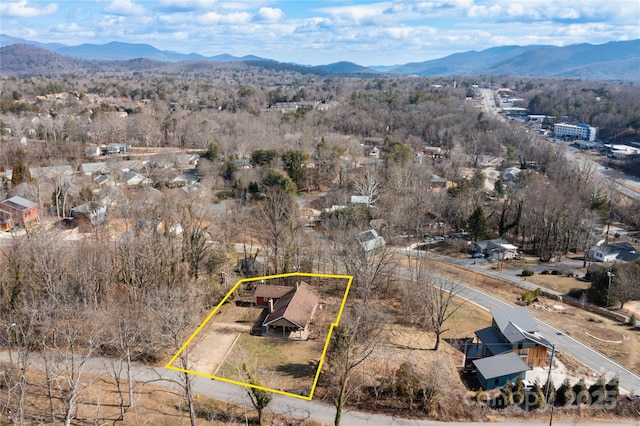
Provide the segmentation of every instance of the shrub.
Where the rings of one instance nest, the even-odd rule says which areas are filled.
[[[549,381],[546,382],[544,386],[543,391],[547,393],[546,398],[547,396],[547,403],[552,404],[554,404],[556,399],[556,390],[553,381],[553,379],[549,378]]]
[[[630,326],[635,327],[636,325],[636,318],[635,313],[632,313],[628,320],[627,324]]]
[[[574,400],[574,396],[572,390],[572,388],[568,379],[565,379],[561,386],[557,389],[556,393],[556,397],[555,399],[559,404],[563,406],[572,404]]]
[[[514,404],[514,399],[513,394],[512,387],[510,382],[507,382],[503,388],[501,388],[500,393],[500,398],[502,399],[504,407],[505,406],[510,406]]]
[[[534,383],[532,391],[531,391],[535,396],[533,408],[537,409],[542,408],[545,404],[545,397],[543,389],[542,389],[537,380]]]
[[[619,396],[619,378],[616,376],[610,379],[606,384],[607,396],[612,397],[616,401]]]
[[[523,302],[527,305],[531,304],[533,302],[537,301],[537,297],[538,297],[542,294],[542,290],[539,288],[535,289],[537,290],[532,291],[528,291],[523,294],[521,298],[522,302]]]
[[[555,269],[551,271],[551,274],[554,275],[560,275],[563,273],[559,270]]]
[[[548,270],[544,270],[540,273],[543,275],[549,275],[550,271]]]
[[[604,404],[606,397],[607,392],[606,385],[606,381],[604,377],[600,376],[595,383],[588,387],[588,391],[590,395],[591,399],[591,404]]]
[[[512,389],[513,400],[515,405],[522,405],[525,401],[526,394],[525,392],[523,380],[521,376],[518,376],[514,385]]]
[[[580,379],[580,381],[573,386],[573,392],[575,396],[575,400],[574,403],[578,405],[585,404],[589,402],[590,395],[584,379]]]
[[[526,277],[528,276],[532,276],[534,275],[534,271],[529,269],[524,269],[521,274],[521,275]]]

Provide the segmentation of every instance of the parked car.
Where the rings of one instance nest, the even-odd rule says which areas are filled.
[[[433,238],[427,237],[428,238],[424,238],[423,241],[423,242],[428,243],[430,243],[434,241]]]
[[[444,237],[442,236],[435,236],[435,241],[443,241],[444,239]]]
[[[472,256],[472,258],[478,259],[479,258],[483,258],[485,257],[483,253],[473,253]]]

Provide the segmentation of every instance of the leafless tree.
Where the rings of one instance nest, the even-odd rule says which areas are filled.
[[[462,289],[459,283],[443,277],[437,276],[428,276],[423,282],[423,287],[418,290],[419,297],[422,298],[425,307],[424,318],[424,322],[430,326],[436,336],[436,341],[433,347],[434,352],[440,349],[440,341],[444,332],[448,330],[444,328],[444,323],[462,307],[463,303],[456,298]]]
[[[381,188],[381,179],[376,169],[366,168],[362,174],[358,175],[354,183],[355,190],[357,194],[368,197],[368,206],[374,205],[378,199]]]
[[[617,270],[617,274],[614,285],[611,290],[614,296],[620,303],[620,309],[623,309],[626,302],[633,300],[640,300],[640,260],[620,265]]]
[[[343,408],[350,397],[359,389],[359,385],[352,381],[355,372],[374,352],[381,339],[387,319],[380,309],[371,305],[367,307],[358,305],[345,311],[346,315],[342,318],[340,326],[334,329],[327,355],[327,362],[326,375],[328,382],[328,393],[336,409],[336,414],[334,420],[334,426],[340,426]]]
[[[197,280],[199,276],[200,267],[212,243],[212,237],[209,232],[209,219],[206,214],[205,207],[195,200],[190,200],[183,205],[182,224],[182,236],[183,256],[189,266],[189,275]]]
[[[274,187],[265,188],[264,195],[264,200],[258,208],[258,216],[263,225],[265,230],[260,239],[263,240],[271,259],[271,263],[275,274],[281,273],[283,264],[283,250],[286,240],[291,239],[291,234],[295,233],[299,226],[297,219],[297,206],[295,201],[292,196],[279,187]]]
[[[146,299],[146,309],[150,317],[154,319],[155,330],[150,331],[158,347],[166,348],[169,352],[164,356],[172,356],[180,350],[184,342],[195,329],[199,321],[198,313],[202,310],[201,297],[184,283],[176,283],[174,288],[167,287],[156,290],[153,295],[149,295]],[[186,372],[193,366],[189,351],[189,346],[182,351],[174,362],[175,366],[185,371],[178,372],[177,383],[183,391],[188,407],[191,426],[196,426],[195,398],[193,391],[193,384],[194,376]]]
[[[396,261],[393,250],[390,246],[385,246],[370,250],[366,248],[361,244],[356,235],[349,234],[345,237],[343,234],[341,241],[340,258],[346,269],[348,274],[353,276],[353,289],[355,293],[361,300],[363,305],[367,306],[370,301],[385,293],[394,279],[394,274],[396,266]]]
[[[44,360],[47,365],[47,377],[51,387],[52,395],[62,400],[63,420],[64,426],[70,426],[76,415],[77,406],[83,392],[94,384],[95,378],[85,375],[85,369],[88,363],[102,342],[102,328],[92,320],[91,316],[73,306],[58,306],[55,312],[51,312],[52,320],[46,332],[46,336],[43,340],[43,351],[48,354]]]

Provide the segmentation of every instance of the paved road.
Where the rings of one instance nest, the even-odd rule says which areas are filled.
[[[273,394],[273,399],[267,410],[275,413],[288,415],[300,419],[310,419],[327,424],[333,424],[335,409],[332,405],[314,401],[308,401]],[[450,422],[445,423],[425,420],[413,420],[381,415],[375,415],[356,411],[344,410],[341,424],[348,426],[443,426],[483,426],[487,423]],[[249,401],[243,389],[239,386],[197,376],[194,381],[194,393],[246,407],[252,409]],[[178,376],[176,372],[159,367],[151,367],[134,364],[132,374],[134,381],[152,384],[179,390],[177,383]],[[84,370],[86,374],[109,374],[110,370],[106,359],[95,357],[88,362]],[[640,422],[633,423],[628,421],[613,423],[589,423],[590,426],[618,425],[622,424],[640,426]],[[524,422],[520,423],[509,423],[510,425],[533,426],[547,425],[547,422]],[[0,360],[8,361],[8,353],[4,352],[0,354]],[[41,361],[33,357],[32,365],[41,365]],[[573,421],[567,421],[566,424],[577,424]],[[563,424],[554,420],[555,424]]]
[[[555,345],[557,350],[568,354],[594,371],[609,375],[618,375],[620,382],[620,387],[631,393],[640,393],[640,377],[632,372],[601,354],[574,339],[562,331],[557,329],[541,320],[540,314],[535,314],[542,335]],[[468,263],[470,259],[452,259],[429,252],[406,249],[398,249],[398,253],[418,255],[424,255],[471,270],[485,274],[495,276],[501,279],[509,281],[516,280],[517,284],[531,286],[531,290],[537,287],[496,271],[481,269],[474,269]],[[487,310],[499,308],[513,307],[515,305],[507,303],[481,291],[461,284],[460,296]],[[402,273],[409,274],[408,270]]]

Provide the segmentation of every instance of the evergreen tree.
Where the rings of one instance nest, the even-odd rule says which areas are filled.
[[[569,379],[565,379],[562,384],[557,390],[556,395],[556,400],[560,405],[564,406],[572,404],[574,400],[574,395],[572,391],[572,388],[570,384]]]
[[[545,397],[543,389],[542,389],[537,380],[534,383],[531,393],[532,395],[536,395],[534,401],[533,408],[537,409],[542,408],[545,404]]]
[[[290,178],[291,178],[298,188],[304,187],[306,175],[304,165],[308,161],[308,157],[302,150],[287,150],[281,156],[282,164],[284,169]]]
[[[269,169],[265,174],[262,181],[262,185],[269,187],[279,187],[289,194],[295,194],[297,191],[297,186],[290,177],[286,176],[277,169]]]
[[[606,386],[607,396],[607,400],[617,401],[617,400],[619,396],[619,380],[618,376],[614,376],[607,382]]]
[[[214,161],[218,158],[219,154],[219,147],[216,141],[211,141],[208,146],[207,152],[206,152],[204,156],[211,161]]]
[[[413,158],[413,150],[408,146],[402,143],[398,142],[389,142],[387,146],[384,149],[387,155],[386,158],[386,164],[389,165],[394,164],[402,166],[409,164]]]
[[[599,405],[604,404],[607,395],[606,380],[604,376],[600,376],[595,383],[589,386],[588,390],[591,400],[591,405],[595,404]]]
[[[277,156],[277,151],[273,149],[257,149],[252,153],[251,160],[252,165],[257,166],[269,165],[273,163]]]
[[[573,386],[573,392],[575,396],[575,400],[574,403],[579,405],[581,404],[585,404],[589,402],[589,392],[584,379],[580,379],[580,381]]]
[[[546,403],[553,405],[555,403],[556,399],[556,390],[552,378],[549,378],[549,379],[545,384],[543,389],[546,395]]]
[[[19,183],[28,182],[32,180],[28,167],[25,162],[26,152],[21,148],[19,148],[16,153],[18,160],[13,166],[12,175],[12,184],[15,186],[21,184]]]
[[[487,236],[488,228],[487,220],[481,206],[477,206],[471,215],[468,219],[468,230],[472,237],[474,241],[478,241],[483,239]]]
[[[516,405],[521,405],[525,400],[526,394],[522,377],[518,376],[512,390],[514,403]]]
[[[511,382],[507,382],[501,389],[500,391],[500,395],[502,399],[504,407],[509,406],[510,406],[514,404],[514,399]]]

